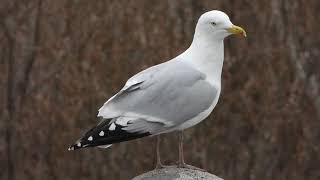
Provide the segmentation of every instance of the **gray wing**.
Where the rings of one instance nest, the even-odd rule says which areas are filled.
[[[125,127],[122,129],[132,132],[147,132],[154,133],[177,126],[190,119],[209,108],[217,94],[217,89],[205,80],[206,76],[202,73],[180,61],[169,61],[169,62],[154,66],[130,78],[122,90],[108,101],[100,108],[98,116],[101,116],[106,119],[115,119],[112,121]]]

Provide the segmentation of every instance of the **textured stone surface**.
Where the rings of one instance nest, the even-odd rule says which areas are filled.
[[[181,168],[162,168],[164,169],[160,169],[147,172],[136,177],[131,180],[223,180],[223,179],[216,176],[207,172],[204,172],[196,170]]]

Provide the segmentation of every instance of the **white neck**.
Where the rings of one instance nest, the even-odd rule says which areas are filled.
[[[191,66],[206,74],[207,76],[207,80],[212,84],[216,86],[220,87],[221,83],[221,77],[224,55],[224,48],[223,39],[216,39],[213,37],[209,37],[196,32],[193,41],[190,47],[183,53],[177,58],[180,59],[191,64]]]

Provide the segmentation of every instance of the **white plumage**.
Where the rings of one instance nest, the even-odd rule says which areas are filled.
[[[214,10],[204,14],[199,18],[191,46],[183,53],[169,61],[149,68],[137,74],[128,80],[124,87],[115,95],[106,102],[99,110],[98,116],[104,118],[100,123],[89,131],[73,145],[68,149],[72,150],[84,147],[91,147],[95,146],[107,148],[112,144],[151,135],[156,135],[173,131],[181,131],[197,124],[203,120],[212,112],[218,101],[221,90],[221,77],[224,55],[224,47],[223,42],[224,38],[231,34],[241,34],[245,36],[245,31],[241,28],[232,24],[227,15],[220,11]]]

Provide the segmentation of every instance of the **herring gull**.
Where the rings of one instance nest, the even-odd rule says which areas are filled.
[[[246,32],[240,27],[232,24],[228,16],[223,12],[217,10],[213,10],[202,14],[197,23],[192,43],[188,49],[176,57],[166,62],[153,66],[138,73],[129,79],[121,90],[107,101],[99,110],[98,117],[102,117],[100,123],[87,132],[68,149],[73,150],[86,147],[100,147],[105,148],[109,147],[113,144],[138,138],[176,131],[180,131],[179,138],[179,167],[188,167],[183,158],[183,130],[193,126],[205,119],[212,111],[217,104],[221,90],[221,76],[224,57],[224,46],[223,42],[224,38],[232,34],[240,34],[246,37]],[[157,136],[157,167],[161,167],[159,150],[160,136]]]

